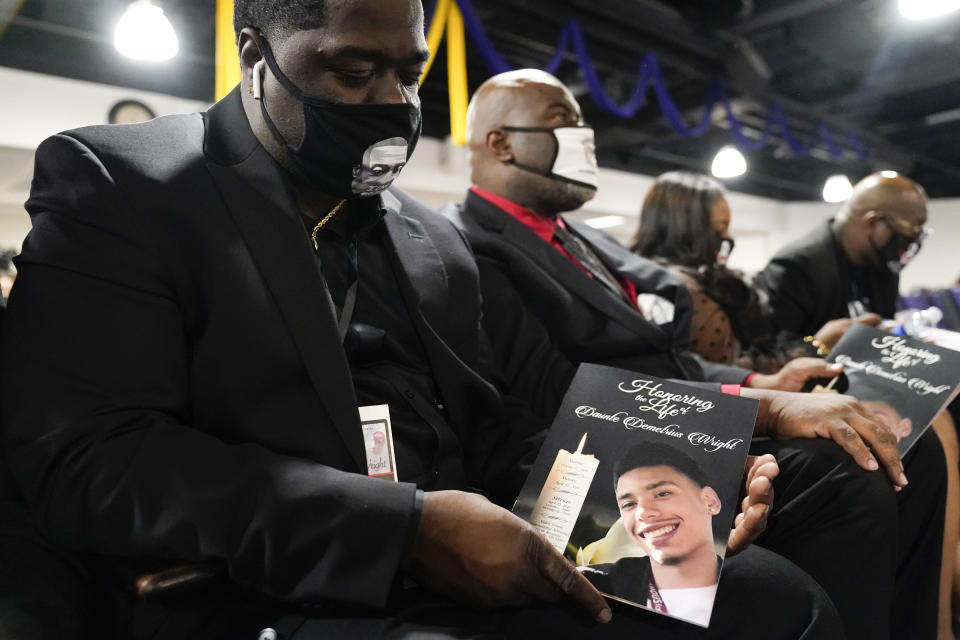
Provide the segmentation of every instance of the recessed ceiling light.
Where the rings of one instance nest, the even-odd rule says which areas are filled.
[[[153,4],[148,0],[138,0],[129,5],[116,27],[114,35],[114,47],[122,54],[133,59],[145,61],[163,61],[171,59],[178,53],[179,45],[175,30],[161,8]]]
[[[960,0],[899,0],[898,5],[899,10],[902,16],[911,20],[923,20],[945,15],[951,13],[960,9]]]
[[[852,195],[853,189],[852,185],[849,179],[846,175],[839,174],[829,176],[825,182],[822,193],[823,201],[830,203],[838,203],[846,201]]]
[[[743,155],[736,147],[730,146],[725,146],[718,151],[711,165],[711,171],[714,177],[719,178],[730,178],[737,177],[744,174],[747,169],[747,164]]]

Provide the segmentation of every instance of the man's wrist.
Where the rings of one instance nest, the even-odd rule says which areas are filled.
[[[771,406],[772,402],[778,392],[763,389],[742,387],[740,395],[744,397],[752,398],[759,401],[759,405],[754,430],[754,436],[759,437],[769,436],[772,433],[771,424],[776,418],[772,415]]]

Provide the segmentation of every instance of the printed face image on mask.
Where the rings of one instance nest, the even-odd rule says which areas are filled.
[[[390,186],[405,164],[407,159],[407,142],[404,138],[394,137],[376,143],[367,148],[363,155],[362,164],[353,167],[353,180],[351,184],[352,192],[364,198],[378,194]]]

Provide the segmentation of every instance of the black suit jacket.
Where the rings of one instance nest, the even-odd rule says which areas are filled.
[[[801,336],[815,334],[828,320],[849,317],[848,302],[866,295],[870,302],[867,309],[888,318],[894,315],[900,278],[885,271],[867,270],[863,272],[864,281],[859,283],[859,296],[854,296],[853,267],[847,258],[832,228],[832,219],[818,226],[805,235],[780,249],[754,281],[754,285],[761,293],[768,315],[776,329]]]
[[[579,569],[587,579],[601,592],[645,607],[649,596],[649,587],[652,580],[651,559],[647,556],[642,557],[624,557],[613,563],[583,566]],[[722,558],[717,557],[717,567],[718,575],[722,564]]]
[[[750,373],[744,369],[701,362],[688,349],[692,302],[683,281],[652,261],[629,252],[608,235],[579,222],[565,219],[567,226],[583,238],[612,272],[634,283],[639,293],[653,293],[673,303],[675,310],[673,321],[660,327],[644,318],[638,311],[612,295],[559,252],[502,209],[470,191],[462,205],[447,205],[441,212],[463,231],[475,254],[478,263],[483,297],[484,327],[493,344],[495,356],[513,392],[529,401],[541,415],[552,419],[575,365],[586,361],[630,369],[662,377],[740,383]]]
[[[39,146],[31,198],[27,203],[34,225],[18,261],[19,278],[9,305],[4,350],[4,434],[10,465],[41,531],[61,545],[110,556],[222,559],[236,580],[293,601],[339,601],[375,605],[384,603],[416,521],[415,487],[368,478],[354,390],[325,286],[291,194],[284,188],[280,169],[251,134],[237,90],[204,114],[165,117],[140,125],[86,128],[54,136]],[[523,424],[498,429],[499,395],[481,374],[478,276],[468,249],[452,225],[404,194],[393,189],[381,196],[386,213],[379,228],[462,450],[455,462],[478,487],[515,465],[508,451],[530,452]]]
[[[649,587],[652,581],[651,560],[647,555],[643,557],[624,557],[613,563],[589,565],[580,568],[581,573],[601,592],[644,607],[649,597]]]

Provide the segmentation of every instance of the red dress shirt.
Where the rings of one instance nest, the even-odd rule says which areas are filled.
[[[471,191],[500,208],[519,221],[575,264],[590,277],[594,276],[555,239],[554,229],[558,226],[566,230],[565,222],[559,216],[552,218],[537,213],[496,194],[486,191],[475,186],[471,186]],[[640,310],[637,304],[637,291],[635,285],[630,281],[614,275],[634,309]]]

